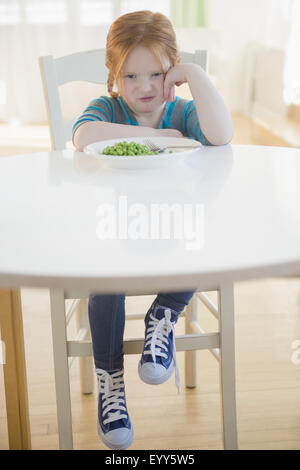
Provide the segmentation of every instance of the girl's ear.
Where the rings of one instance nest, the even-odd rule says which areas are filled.
[[[178,57],[176,60],[176,65],[180,64],[181,62],[181,57]]]

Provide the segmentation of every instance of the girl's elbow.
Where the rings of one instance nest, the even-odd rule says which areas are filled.
[[[230,144],[231,140],[232,142],[233,135],[233,134],[229,136],[224,138],[221,144],[218,145],[226,145]]]
[[[73,145],[74,145],[76,151],[82,152],[83,151],[83,147],[82,146],[78,144],[78,142],[73,141]]]
[[[72,142],[76,150],[76,151],[83,152],[83,149],[85,146],[86,145],[85,140],[86,139],[82,138],[81,134],[78,129],[73,136]]]
[[[214,137],[214,138],[210,140],[211,144],[217,146],[221,146],[229,144],[232,141],[233,137],[233,131],[229,131],[231,132],[224,133]]]
[[[225,141],[223,145],[225,145],[230,144],[233,138],[233,130],[227,137],[226,139],[225,137]]]
[[[228,144],[232,141],[234,133],[234,129],[232,121],[231,120],[231,124],[223,137],[224,137],[224,141],[223,145],[227,145]]]
[[[78,133],[76,130],[75,133],[74,133],[72,138],[72,142],[74,146],[77,151],[81,151],[81,147],[80,144],[78,137]]]

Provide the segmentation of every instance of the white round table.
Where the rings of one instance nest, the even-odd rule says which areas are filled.
[[[30,433],[20,295],[11,289],[26,286],[57,288],[66,292],[66,298],[86,297],[90,292],[141,294],[188,289],[211,290],[233,281],[269,276],[290,276],[300,274],[300,149],[238,145],[228,145],[223,147],[206,147],[188,156],[183,163],[171,168],[144,170],[115,170],[103,167],[96,158],[71,150],[30,154],[0,159],[0,288],[0,304],[10,358],[6,365],[8,416],[18,416],[8,422],[11,448],[30,448]],[[232,391],[234,387],[234,366],[226,385]],[[62,375],[67,376],[69,364],[65,361]],[[233,328],[233,314],[226,332]],[[228,357],[234,364],[234,352]],[[223,364],[228,376],[228,362]],[[71,420],[70,403],[68,419]]]
[[[221,147],[205,147],[187,156],[185,161],[174,167],[148,170],[119,170],[106,168],[95,158],[80,152],[69,150],[22,155],[0,159],[0,286],[11,287],[29,286],[48,287],[103,292],[151,293],[163,290],[187,289],[200,286],[203,291],[224,280],[234,281],[269,276],[295,275],[300,273],[300,150],[291,148],[237,145],[228,145]]]

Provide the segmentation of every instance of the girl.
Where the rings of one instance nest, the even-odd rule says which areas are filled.
[[[85,146],[96,141],[119,138],[162,136],[189,137],[197,140],[206,145],[223,145],[230,142],[233,132],[231,117],[222,99],[200,66],[193,64],[181,64],[174,30],[168,18],[161,14],[148,11],[138,11],[120,16],[111,26],[107,37],[106,52],[106,65],[109,72],[107,86],[110,97],[102,96],[92,101],[75,123],[73,129],[73,142],[77,150],[82,151]],[[125,294],[101,295],[96,294],[89,297],[89,314],[95,366],[99,385],[98,408],[98,431],[101,439],[110,449],[124,449],[130,446],[133,438],[133,429],[127,409],[123,376],[123,340],[125,313]],[[178,386],[178,373],[176,364],[174,327],[179,315],[193,296],[193,292],[159,293],[145,316],[145,339],[143,351],[138,367],[140,379],[149,384],[159,384],[166,381],[176,368],[176,382]],[[194,100],[188,101],[175,96],[175,87],[187,82]]]

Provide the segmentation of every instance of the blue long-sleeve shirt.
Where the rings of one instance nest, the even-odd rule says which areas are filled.
[[[200,142],[204,145],[211,145],[202,132],[199,122],[195,105],[193,100],[189,101],[178,97],[172,102],[167,102],[163,113],[157,128],[160,129],[166,129],[170,128],[179,130],[185,137],[192,138]],[[130,108],[127,104],[121,97],[113,98],[102,96],[92,100],[76,121],[73,126],[72,132],[73,136],[78,127],[82,124],[89,121],[100,121],[138,126],[139,124]]]

